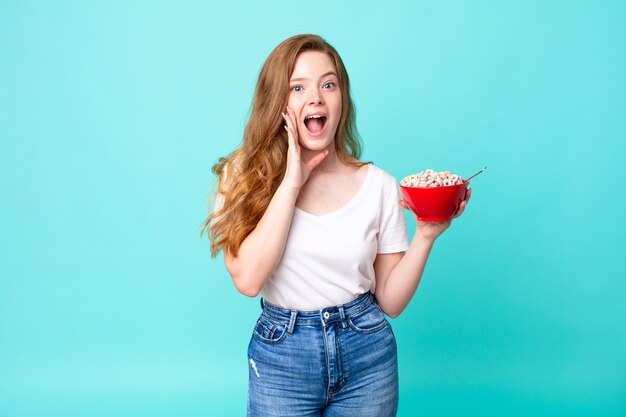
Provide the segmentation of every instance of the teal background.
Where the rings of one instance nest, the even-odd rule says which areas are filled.
[[[244,416],[247,379],[246,348],[260,305],[236,292],[220,259],[210,259],[208,240],[198,237],[213,183],[210,167],[240,143],[258,71],[271,50],[282,40],[297,33],[318,32],[340,51],[351,77],[364,156],[399,179],[428,167],[469,175],[487,164],[488,170],[473,182],[473,198],[467,210],[437,242],[418,292],[405,312],[393,322],[400,352],[400,416],[626,416],[626,324],[624,159],[626,134],[626,1],[299,2],[3,1],[0,13],[0,235],[0,415],[5,416]],[[415,224],[407,212],[411,236]]]

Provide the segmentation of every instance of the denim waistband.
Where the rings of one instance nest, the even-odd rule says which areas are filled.
[[[289,325],[290,330],[293,326],[304,325],[326,325],[334,321],[345,322],[345,318],[356,315],[367,308],[370,305],[377,301],[370,291],[359,296],[350,302],[340,305],[327,307],[320,310],[308,311],[282,308],[271,304],[263,299],[261,299],[261,305],[263,309],[263,314]]]

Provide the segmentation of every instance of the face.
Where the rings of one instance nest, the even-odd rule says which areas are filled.
[[[290,89],[288,101],[288,105],[294,112],[296,116],[299,140],[301,145],[310,150],[322,150],[334,146],[334,139],[337,127],[341,117],[342,108],[341,93],[335,67],[328,55],[318,51],[305,51],[298,55],[290,81]]]

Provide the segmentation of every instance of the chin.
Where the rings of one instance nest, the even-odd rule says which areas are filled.
[[[329,148],[329,146],[327,143],[325,146],[315,145],[309,145],[305,143],[301,143],[301,147],[306,150],[314,152],[320,152],[324,150]]]
[[[304,148],[311,151],[321,151],[330,147],[335,139],[317,138],[309,138],[301,136],[300,145]]]

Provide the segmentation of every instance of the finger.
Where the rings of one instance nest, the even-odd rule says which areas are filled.
[[[285,112],[284,112],[280,114],[283,117],[284,123],[283,125],[288,132],[288,130],[289,122],[287,116]]]
[[[453,218],[457,218],[462,215],[463,212],[465,207],[464,203],[461,203],[461,204],[454,215]]]
[[[300,161],[301,157],[300,148],[295,139],[291,133],[288,134],[289,137],[288,146],[288,154],[290,155],[298,161]]]
[[[468,188],[465,194],[464,199],[460,204],[459,207],[453,216],[453,218],[456,218],[460,216],[464,211],[467,204],[468,203],[471,196],[471,188]]]
[[[296,124],[296,115],[293,109],[291,109],[288,105],[287,108],[287,112],[291,119],[295,127]]]
[[[400,200],[399,203],[403,208],[408,209],[409,209],[407,202],[404,200]]]
[[[294,128],[294,124],[292,119],[289,113],[288,114],[288,110],[286,110],[282,115],[284,119],[287,126],[292,129]]]
[[[286,131],[287,131],[288,135],[291,133],[289,129],[289,122],[286,113],[281,113],[281,114],[283,118],[284,122],[283,126]]]
[[[298,152],[298,146],[289,127],[285,125],[284,127],[287,132],[288,138],[288,152]]]
[[[288,136],[288,145],[291,145],[292,136],[288,126],[286,124],[283,126]]]
[[[284,115],[287,125],[292,136],[292,139],[295,145],[299,148],[299,144],[297,128],[295,122],[295,114],[287,105]]]
[[[285,110],[285,119],[286,119],[289,126],[293,129],[295,128],[295,119],[293,116],[293,111],[287,106]]]
[[[289,141],[289,146],[293,145],[297,147],[297,142],[295,139],[294,131],[293,126],[290,119],[286,113],[282,113],[282,115],[286,123],[285,128],[288,133]]]
[[[292,129],[293,128],[293,124],[287,112],[283,112],[282,115],[284,119],[285,123],[285,125],[288,129]]]
[[[297,118],[294,110],[289,107],[287,107],[287,112],[290,118],[294,132],[296,140],[299,140]]]
[[[463,200],[465,201],[462,201],[458,208],[456,213],[454,214],[453,218],[457,218],[457,217],[461,216],[465,209],[467,204],[467,200]]]

